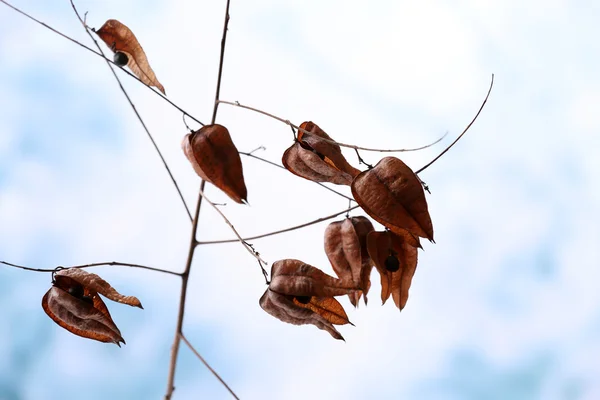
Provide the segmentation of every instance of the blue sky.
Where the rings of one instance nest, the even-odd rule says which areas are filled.
[[[492,72],[496,77],[494,90],[482,115],[461,143],[421,175],[431,188],[428,200],[437,239],[422,252],[406,309],[399,313],[392,304],[378,305],[379,278],[373,274],[373,302],[356,310],[341,299],[355,327],[340,327],[347,343],[339,343],[312,326],[298,327],[281,323],[262,311],[257,303],[265,288],[255,260],[238,244],[200,247],[193,266],[184,329],[188,338],[242,399],[595,399],[599,397],[600,317],[599,265],[600,209],[600,123],[599,32],[600,6],[592,1],[404,1],[358,2],[261,0],[253,2],[233,2],[221,97],[264,109],[297,123],[312,119],[339,141],[372,147],[415,147],[450,132],[443,144],[421,152],[398,154],[415,170],[429,161],[466,126],[483,100]],[[105,64],[99,59],[1,5],[0,18],[0,259],[39,268],[117,260],[179,271],[184,267],[190,224],[163,168]],[[164,394],[179,291],[178,277],[109,267],[94,270],[121,291],[141,298],[146,310],[108,305],[128,344],[121,349],[70,335],[48,319],[39,306],[51,276],[0,267],[0,400],[95,398],[161,399]],[[134,30],[169,98],[203,121],[211,118],[223,9],[221,2],[87,1],[76,3],[96,29],[108,18],[117,18]],[[301,223],[345,208],[347,202],[309,182],[250,159],[243,160],[251,207],[234,205],[214,188],[207,189],[212,201],[229,203],[223,210],[243,235],[253,235]],[[122,73],[128,90],[171,166],[189,204],[195,203],[198,181],[179,147],[186,130],[179,113]],[[290,143],[289,127],[248,111],[222,106],[217,120],[228,127],[240,151],[266,146],[262,156],[277,162]],[[323,249],[324,224],[253,243],[267,261],[296,257],[332,273]],[[185,347],[181,348],[174,399],[231,397]],[[67,3],[15,0],[14,4],[69,35],[90,44]],[[215,212],[202,209],[199,240],[233,237]],[[362,153],[367,162],[376,163],[380,153]]]

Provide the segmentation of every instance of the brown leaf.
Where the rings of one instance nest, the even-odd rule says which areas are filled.
[[[356,307],[362,294],[366,305],[367,301],[367,296],[370,286],[370,275],[373,265],[367,252],[366,243],[367,234],[375,229],[369,220],[362,216],[358,217],[347,218],[343,221],[333,222],[326,228],[324,242],[325,251],[336,275],[342,280],[352,282],[353,285],[361,289],[348,295],[352,304]]]
[[[321,138],[332,139],[315,124],[311,122],[304,122],[300,127],[312,133],[306,134],[301,131],[298,134],[298,140],[289,148],[284,153],[282,160],[283,165],[291,172],[306,179],[317,182],[328,182],[341,185],[350,185],[353,179],[360,171],[351,166],[346,160],[342,154],[340,148],[337,144],[327,142]]]
[[[97,294],[92,299],[88,296],[76,297],[58,286],[53,286],[45,295],[42,300],[42,306],[47,315],[58,325],[76,335],[107,343],[114,343],[120,346],[120,342],[125,343],[119,330],[114,323],[105,305]],[[72,293],[77,286],[71,286]],[[79,290],[84,293],[80,286]]]
[[[67,277],[77,282],[93,295],[98,293],[113,301],[132,306],[143,308],[140,300],[133,296],[124,296],[119,293],[107,282],[97,275],[78,268],[70,268],[68,269],[63,269],[55,273],[54,276],[55,282],[60,286],[64,288],[62,284],[63,277]]]
[[[391,294],[397,307],[402,310],[406,305],[412,280],[417,266],[417,248],[412,246],[401,236],[399,236],[390,231],[372,232],[367,235],[367,249],[381,277],[381,283],[382,289],[381,296],[383,305]]]
[[[156,87],[165,95],[165,91],[163,86],[157,79],[152,69],[149,64],[145,53],[134,34],[127,26],[116,20],[110,19],[104,23],[104,24],[96,33],[115,54],[115,63],[119,65],[127,65],[131,70],[141,81],[147,85]]]
[[[401,230],[405,230],[414,235],[427,238],[433,242],[433,228],[421,182],[411,169],[399,159],[392,157],[385,157],[373,168],[359,174],[352,183],[351,187],[353,196],[360,206],[374,219],[398,234],[402,234]]]
[[[243,203],[247,201],[247,191],[244,180],[241,160],[237,149],[232,140],[227,128],[220,124],[207,125],[196,131],[185,136],[182,145],[185,154],[197,174],[203,179],[213,184],[227,194],[230,198],[238,203]]]
[[[320,270],[299,260],[291,259],[284,259],[273,263],[271,271],[271,281],[268,287],[273,291],[284,295],[301,296],[305,296],[330,297],[348,294],[359,289],[353,282],[343,281],[326,274]]]
[[[333,338],[340,340],[344,340],[341,334],[335,329],[334,324],[341,325],[350,323],[344,310],[340,303],[336,301],[333,297],[324,298],[320,297],[297,297],[278,293],[268,288],[260,299],[259,303],[262,309],[276,318],[284,322],[296,325],[311,324],[330,333]]]

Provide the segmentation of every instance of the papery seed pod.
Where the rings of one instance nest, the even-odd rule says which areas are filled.
[[[353,181],[351,187],[354,198],[367,214],[380,223],[399,234],[403,229],[414,235],[427,238],[433,242],[433,228],[422,186],[418,178],[411,169],[400,160],[393,157],[384,157],[375,167],[360,174]]]
[[[182,145],[185,154],[197,174],[203,179],[213,184],[224,192],[233,200],[238,203],[247,203],[247,191],[244,179],[242,164],[238,151],[233,142],[227,129],[220,124],[207,125],[196,131],[185,136]]]
[[[366,246],[366,242],[367,234],[375,229],[369,220],[365,216],[356,217],[346,218],[345,220],[331,223],[325,230],[324,241],[325,251],[337,276],[343,280],[353,282],[351,283],[362,290],[355,292],[349,294],[350,301],[356,307],[362,294],[367,304],[367,296],[370,286],[370,276],[373,265],[368,253]]]

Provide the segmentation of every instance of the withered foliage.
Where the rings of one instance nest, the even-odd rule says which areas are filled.
[[[329,224],[325,231],[324,240],[324,248],[335,273],[340,279],[350,282],[362,290],[353,292],[348,295],[352,304],[356,307],[362,295],[364,295],[365,304],[367,304],[367,294],[371,285],[370,280],[370,276],[373,266],[367,250],[367,235],[374,230],[372,223],[366,217],[360,216],[348,218]]]
[[[352,183],[351,187],[354,198],[367,214],[380,223],[400,235],[406,236],[407,240],[411,241],[403,231],[404,230],[412,235],[426,238],[433,241],[434,237],[433,228],[421,182],[412,170],[399,159],[392,157],[385,157],[373,168],[359,174]]]
[[[42,306],[47,315],[60,326],[76,335],[95,340],[119,345],[126,342],[121,335],[100,295],[101,294],[111,300],[132,306],[143,308],[140,301],[135,297],[121,295],[105,281],[97,275],[80,269],[65,269],[54,273],[53,285],[49,291],[45,294],[42,300]]]
[[[285,259],[273,263],[271,271],[271,282],[259,302],[260,306],[268,313],[284,322],[297,325],[312,324],[330,333],[334,338],[343,340],[343,338],[333,325],[342,325],[350,323],[342,305],[332,297],[348,294],[357,289],[352,284],[330,276],[318,269],[299,260],[291,259]]]
[[[373,231],[368,234],[367,239],[367,246],[368,252],[381,278],[381,295],[382,303],[385,303],[391,294],[396,305],[401,310],[404,308],[407,302],[412,279],[416,270],[417,264],[417,255],[418,249],[406,242],[404,238],[390,231],[377,232]]]
[[[113,19],[109,19],[95,32],[115,54],[114,60],[116,64],[121,66],[125,65],[129,67],[134,74],[146,85],[157,87],[165,95],[165,90],[162,84],[158,80],[154,72],[150,66],[144,51],[134,34],[128,27],[117,20]]]
[[[243,203],[247,201],[247,190],[244,179],[241,160],[237,149],[232,140],[227,128],[220,124],[207,125],[196,131],[185,136],[182,143],[183,151],[197,174],[203,179],[213,184],[224,192],[233,200],[238,203]]]
[[[342,153],[339,145],[327,141],[322,139],[332,140],[330,136],[312,122],[308,121],[301,124],[300,127],[311,133],[309,134],[299,131],[297,137],[297,141],[289,148],[284,153],[282,160],[283,165],[291,172],[306,179],[317,182],[328,182],[341,185],[350,185],[354,177],[361,172],[350,165],[344,157]]]

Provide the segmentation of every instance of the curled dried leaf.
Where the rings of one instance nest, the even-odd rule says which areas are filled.
[[[423,237],[433,241],[433,228],[421,182],[411,169],[399,159],[392,157],[385,157],[373,168],[359,174],[352,183],[351,187],[354,198],[367,214],[401,236],[404,230],[413,235]]]
[[[282,294],[275,292],[268,288],[260,299],[259,303],[262,309],[276,318],[284,322],[296,325],[311,324],[330,333],[333,338],[340,340],[344,340],[341,334],[337,331],[333,325],[341,325],[350,323],[347,316],[340,303],[332,297],[300,297]]]
[[[127,65],[131,70],[141,81],[147,85],[156,87],[165,95],[165,91],[163,86],[157,79],[155,74],[149,64],[145,53],[132,31],[125,25],[115,19],[111,19],[106,21],[102,27],[95,32],[115,54],[115,63],[118,65]]]
[[[284,153],[282,160],[283,165],[291,172],[306,179],[317,182],[328,182],[341,185],[350,185],[354,177],[361,172],[350,165],[344,157],[339,146],[322,139],[332,140],[329,136],[315,124],[309,121],[301,124],[301,128],[311,132],[308,134],[299,131],[298,136],[298,140],[289,148]]]
[[[186,156],[197,174],[203,179],[213,184],[227,194],[230,198],[238,203],[243,203],[247,201],[247,189],[244,181],[242,163],[237,149],[232,140],[227,128],[220,124],[207,125],[196,131],[185,136],[182,143],[182,147]]]
[[[133,296],[125,296],[116,291],[110,284],[97,275],[78,268],[62,269],[54,274],[55,283],[62,287],[64,278],[67,277],[81,285],[86,290],[93,294],[98,293],[113,301],[143,309],[140,300]]]
[[[325,230],[324,245],[325,251],[336,274],[341,280],[352,282],[353,285],[361,289],[348,295],[352,304],[356,307],[363,293],[365,304],[367,303],[367,296],[370,286],[370,275],[373,265],[367,251],[366,244],[367,234],[375,229],[369,220],[365,217],[359,216],[331,223]]]
[[[273,291],[284,295],[301,296],[306,296],[329,297],[349,294],[359,289],[354,283],[341,280],[324,273],[320,270],[299,260],[291,259],[284,259],[273,263],[271,271],[271,281],[268,287]]]
[[[91,296],[85,295],[83,290],[77,282],[73,281],[74,285],[65,290],[58,286],[53,286],[44,296],[42,300],[42,306],[47,315],[58,325],[76,335],[106,343],[114,343],[120,346],[120,343],[125,343],[118,328],[114,323],[105,305],[98,294]],[[80,296],[75,292],[80,290],[81,296]]]
[[[368,234],[367,239],[367,248],[370,256],[374,263],[381,277],[381,283],[382,291],[381,293],[382,303],[385,303],[391,294],[397,307],[401,310],[405,307],[408,299],[410,286],[417,266],[417,248],[411,245],[402,237],[390,231],[376,232],[375,231]]]

